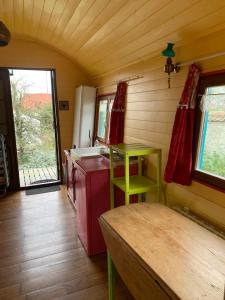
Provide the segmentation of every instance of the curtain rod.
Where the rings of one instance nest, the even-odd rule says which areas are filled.
[[[114,85],[119,83],[120,82],[127,82],[135,80],[142,78],[144,78],[144,76],[142,75],[134,75],[136,76],[121,79],[117,81],[110,82],[104,85],[100,86],[96,86],[96,88],[101,88]]]
[[[193,60],[184,62],[182,63],[177,63],[177,66],[181,67],[184,66],[190,65],[194,63],[206,60],[213,58],[214,58],[218,57],[223,56],[225,55],[225,51],[221,52],[219,52],[208,56],[197,58]]]
[[[194,63],[210,59],[222,56],[225,56],[225,51],[221,52],[219,52],[208,56],[197,58],[193,60],[182,62],[184,63],[177,63],[176,65],[180,67],[190,65]],[[96,88],[101,88],[114,85],[119,83],[119,82],[123,81],[127,82],[139,79],[145,77],[142,75],[135,75],[134,77],[130,77],[121,79],[117,81],[110,82],[104,85],[100,86],[96,86]]]

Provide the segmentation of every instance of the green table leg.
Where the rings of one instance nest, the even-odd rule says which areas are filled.
[[[113,209],[114,207],[114,186],[112,182],[110,182],[110,208]]]
[[[128,154],[125,154],[124,158],[125,174],[125,205],[129,205],[130,203],[129,188],[129,158]]]
[[[138,175],[141,176],[142,176],[142,156],[138,156]]]
[[[128,192],[125,192],[125,205],[129,205],[130,203],[130,197]]]
[[[115,267],[114,265],[110,254],[108,250],[107,255],[108,272],[108,288],[109,296],[109,300],[114,300],[115,298]]]
[[[113,209],[114,207],[114,183],[113,185],[112,181],[114,177],[114,173],[113,160],[113,151],[111,147],[110,149],[110,208]]]
[[[157,164],[157,201],[160,202],[161,200],[162,189],[161,176],[161,150],[158,151]]]
[[[138,175],[141,176],[142,176],[142,156],[138,156]],[[142,194],[138,194],[138,202],[141,203],[142,201]]]
[[[141,203],[142,201],[142,194],[138,194],[138,202]]]

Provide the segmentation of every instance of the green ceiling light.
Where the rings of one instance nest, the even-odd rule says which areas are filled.
[[[11,36],[10,32],[6,26],[5,26],[3,22],[0,21],[0,47],[2,47],[7,46],[10,40]]]
[[[167,57],[166,63],[164,67],[164,71],[168,74],[168,88],[170,88],[170,74],[173,72],[177,72],[181,69],[180,68],[177,64],[173,64],[172,59],[175,55],[175,53],[173,49],[174,43],[169,42],[167,45],[167,48],[161,52],[162,55],[166,57]]]
[[[174,43],[170,43],[170,42],[167,44],[167,48],[166,49],[162,51],[162,55],[168,57],[174,57],[175,55],[175,53],[173,49]]]

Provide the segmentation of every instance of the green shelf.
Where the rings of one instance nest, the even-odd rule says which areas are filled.
[[[127,206],[130,202],[130,195],[138,194],[138,200],[142,201],[141,195],[155,188],[157,192],[157,200],[160,201],[161,199],[161,149],[159,149],[140,144],[120,144],[116,145],[112,145],[110,148],[110,192],[111,208],[114,208],[114,186],[116,186],[120,189],[125,193],[125,203]],[[156,182],[146,177],[142,176],[142,160],[144,156],[152,155],[152,154],[156,155],[157,159],[157,175]],[[119,178],[114,176],[114,153],[120,154],[120,156],[123,156],[124,164],[125,176]],[[138,163],[138,175],[132,176],[131,177],[129,173],[130,157],[134,157],[133,156],[137,157]]]
[[[130,176],[129,179],[129,195],[135,194],[139,194],[144,193],[149,191],[153,188],[155,188],[157,187],[157,183],[154,181],[147,178],[143,176]],[[126,192],[125,179],[124,177],[120,177],[118,178],[114,178],[112,181],[112,183],[118,187],[123,191]]]
[[[150,147],[140,144],[118,144],[116,145],[112,145],[111,148],[114,151],[123,155],[134,156],[143,156],[151,154],[157,153],[162,150],[156,148]]]

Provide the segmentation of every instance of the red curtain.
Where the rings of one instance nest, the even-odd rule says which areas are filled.
[[[125,108],[125,104],[127,88],[127,83],[125,82],[119,82],[117,86],[116,96],[115,97],[112,108],[110,124],[109,143],[111,145],[118,144],[123,142],[124,134],[124,126]]]
[[[193,63],[189,68],[188,78],[187,78],[183,92],[176,113],[173,129],[168,159],[165,171],[164,178],[166,182],[175,182],[184,185],[191,185],[192,158],[193,143],[194,125],[194,121],[196,101],[196,93],[198,81],[199,80],[200,70],[198,66]]]

